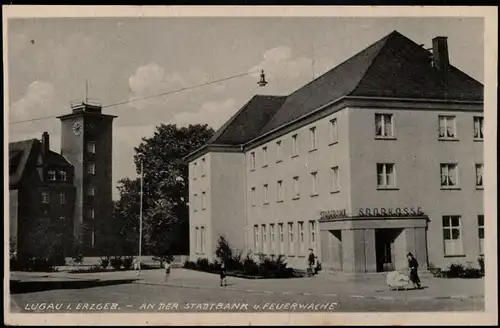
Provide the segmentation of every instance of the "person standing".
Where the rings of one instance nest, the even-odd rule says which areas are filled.
[[[223,259],[220,265],[220,286],[227,286],[227,276],[226,265],[224,260]]]
[[[411,252],[407,254],[409,271],[410,271],[410,279],[413,284],[414,288],[421,288],[420,280],[418,274],[418,262]]]
[[[313,275],[316,273],[316,265],[315,267],[316,261],[316,257],[312,248],[309,249],[310,253],[308,257],[308,265],[310,274]]]
[[[167,280],[170,274],[171,270],[170,262],[167,260],[166,259],[164,267],[165,271],[165,280]]]

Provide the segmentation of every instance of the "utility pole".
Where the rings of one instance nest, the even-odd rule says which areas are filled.
[[[140,164],[140,209],[139,218],[140,222],[139,235],[139,252],[138,267],[139,271],[138,274],[142,273],[141,272],[141,265],[142,245],[142,225],[143,199],[143,159],[141,159]]]

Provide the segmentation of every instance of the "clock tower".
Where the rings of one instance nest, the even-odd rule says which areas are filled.
[[[99,236],[103,234],[107,222],[112,219],[112,126],[113,120],[116,116],[102,114],[102,108],[99,104],[84,102],[71,105],[72,113],[57,117],[61,120],[61,154],[74,166],[75,172],[74,181],[76,188],[76,192],[73,234],[82,241],[84,246],[86,255],[98,255],[99,251],[97,248]]]

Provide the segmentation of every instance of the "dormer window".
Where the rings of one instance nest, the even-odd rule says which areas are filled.
[[[48,180],[53,181],[57,180],[56,179],[56,171],[54,170],[49,170],[48,173]]]

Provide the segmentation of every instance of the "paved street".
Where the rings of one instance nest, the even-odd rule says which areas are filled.
[[[483,299],[411,300],[406,301],[396,300],[385,300],[354,298],[340,295],[336,296],[303,295],[270,294],[259,292],[247,292],[239,290],[234,290],[229,286],[216,291],[208,289],[183,288],[132,283],[125,284],[82,289],[54,290],[40,292],[17,294],[12,296],[13,300],[18,307],[35,306],[40,303],[62,304],[66,311],[81,312],[151,312],[164,311],[171,312],[177,310],[186,312],[186,307],[194,311],[204,311],[203,306],[196,306],[201,303],[208,303],[204,306],[206,311],[210,311],[210,303],[224,303],[239,304],[240,310],[274,312],[270,304],[263,310],[264,304],[269,303],[290,303],[289,308],[294,302],[306,307],[313,303],[323,305],[323,312],[386,311],[394,312],[417,311],[448,311],[455,310],[480,311],[484,308]],[[97,303],[108,303],[109,310],[97,309]],[[162,304],[170,304],[169,308],[160,308]],[[217,304],[212,306],[212,311],[217,311]],[[36,308],[34,312],[45,312]],[[312,311],[305,308],[303,312]],[[84,303],[89,303],[86,309]],[[94,309],[89,308],[94,303]],[[148,303],[153,305],[148,308]],[[278,310],[275,305],[274,311]],[[247,304],[246,308],[243,304]]]
[[[23,281],[22,288],[16,287],[12,296],[13,311],[51,312],[49,306],[60,307],[59,311],[86,312],[102,312],[213,311],[224,310],[252,312],[257,311],[288,311],[311,312],[315,311],[354,312],[384,311],[395,312],[418,311],[482,311],[484,307],[482,280],[422,279],[428,288],[421,290],[412,290],[397,292],[388,291],[383,282],[384,276],[366,277],[358,281],[345,277],[332,277],[326,276],[313,278],[272,280],[253,280],[230,278],[228,287],[219,287],[217,275],[175,268],[166,283],[161,270],[143,271],[139,277],[132,271],[89,274],[70,274],[61,272],[47,274],[15,273],[13,278]]]

